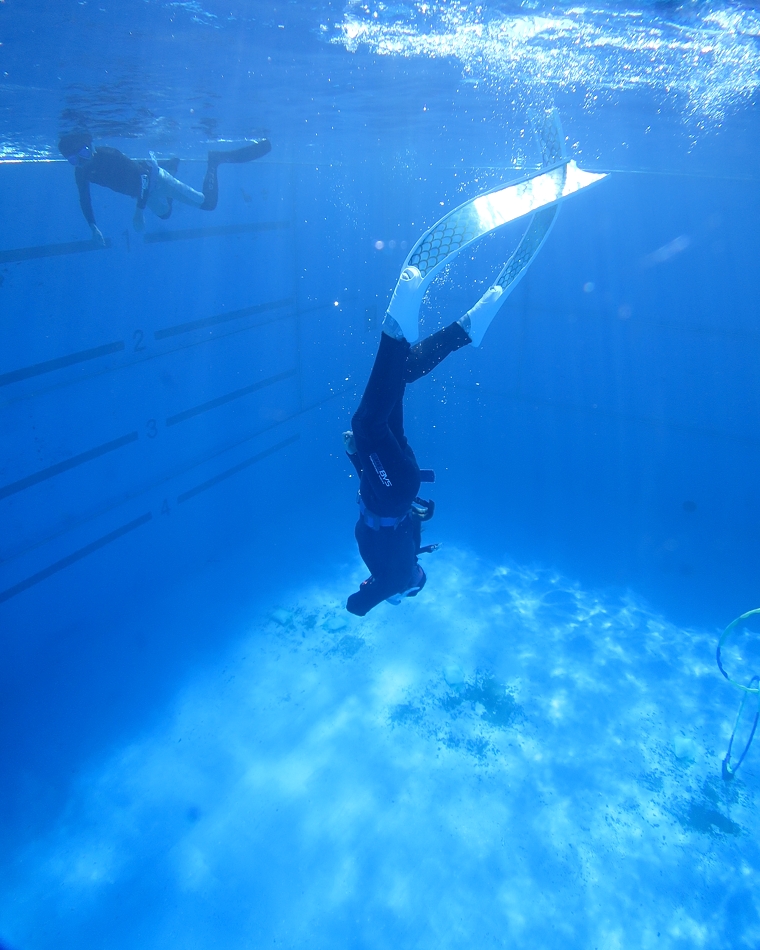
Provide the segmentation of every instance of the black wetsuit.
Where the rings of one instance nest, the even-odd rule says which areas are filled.
[[[347,609],[361,617],[383,600],[410,587],[414,577],[420,543],[420,520],[408,514],[420,487],[420,469],[403,429],[403,399],[406,385],[429,373],[448,355],[471,341],[458,322],[441,330],[412,347],[404,340],[397,340],[383,333],[370,377],[359,407],[352,420],[353,432],[357,450],[352,459],[360,475],[360,492],[363,503],[373,516],[403,519],[394,527],[371,528],[361,515],[354,530],[360,553],[372,576],[360,589],[348,598]]]
[[[97,184],[133,198],[139,201],[147,193],[150,165],[146,162],[133,160],[117,149],[106,146],[100,146],[93,150],[92,158],[84,164],[76,167],[75,172],[81,207],[88,224],[95,225],[95,221],[89,187],[90,183]]]

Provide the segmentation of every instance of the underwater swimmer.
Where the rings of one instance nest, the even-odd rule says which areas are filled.
[[[59,151],[75,168],[75,175],[82,211],[91,229],[94,240],[104,246],[105,240],[96,223],[90,195],[90,182],[133,198],[137,201],[133,222],[136,230],[142,231],[144,227],[144,209],[147,207],[164,220],[171,216],[173,199],[208,211],[216,209],[218,198],[218,165],[228,163],[238,164],[250,162],[268,153],[272,146],[266,138],[259,139],[239,149],[228,151],[209,151],[202,192],[197,191],[175,177],[179,159],[158,162],[154,160],[133,160],[117,149],[105,146],[94,147],[89,133],[76,132],[62,136],[59,142]]]
[[[359,504],[361,512],[354,532],[361,556],[371,574],[348,599],[347,610],[361,617],[383,600],[399,604],[401,596],[415,596],[426,583],[426,576],[416,555],[433,548],[420,548],[421,522],[432,516],[432,504],[417,498],[423,476],[404,433],[403,420],[403,402],[406,386],[427,374],[452,353],[468,344],[479,346],[486,330],[507,296],[500,286],[491,287],[462,318],[413,346],[407,341],[418,339],[417,325],[422,277],[416,266],[404,268],[384,320],[379,347],[366,389],[352,421],[352,430],[343,434],[346,450],[360,478]]]
[[[403,401],[406,385],[427,374],[449,354],[470,343],[478,348],[490,323],[530,265],[550,233],[562,201],[606,177],[604,173],[584,172],[568,155],[557,109],[552,109],[531,119],[542,155],[542,166],[508,185],[499,185],[452,209],[424,233],[410,251],[386,313],[376,360],[359,407],[353,418],[353,431],[343,434],[347,452],[360,478],[359,517],[355,531],[360,553],[371,574],[348,599],[347,610],[362,617],[384,599],[399,604],[403,596],[415,596],[425,584],[426,576],[416,556],[436,546],[420,547],[421,522],[432,517],[433,505],[417,497],[421,482],[434,480],[421,471],[403,432]],[[529,220],[521,240],[491,286],[471,310],[454,323],[418,343],[418,310],[427,285],[456,254],[489,232],[522,217]]]

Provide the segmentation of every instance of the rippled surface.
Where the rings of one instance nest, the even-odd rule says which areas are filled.
[[[438,134],[458,138],[484,134],[471,123],[475,112],[487,123],[560,99],[575,112],[592,114],[605,104],[642,103],[653,128],[661,112],[673,113],[689,124],[692,137],[752,102],[760,81],[760,15],[737,4],[703,2],[581,5],[527,2],[494,4],[321,2],[317,3],[169,2],[157,0],[125,4],[110,0],[59,0],[55,3],[9,0],[0,5],[0,155],[25,157],[52,155],[60,131],[85,126],[98,136],[122,140],[139,138],[187,152],[208,141],[238,140],[268,131],[300,155],[306,145],[338,158],[337,137],[373,130],[398,137],[423,107],[439,112]]]
[[[628,9],[621,5],[539,4],[533,3],[513,4],[513,10],[456,3],[368,4],[356,0],[348,5],[337,41],[352,51],[364,46],[376,53],[392,56],[457,57],[471,82],[481,82],[494,91],[535,101],[536,97],[549,99],[556,90],[583,89],[591,103],[602,93],[648,87],[657,99],[680,97],[685,108],[714,120],[721,117],[728,105],[753,95],[760,79],[758,41],[760,18],[756,13],[731,5],[656,3]]]

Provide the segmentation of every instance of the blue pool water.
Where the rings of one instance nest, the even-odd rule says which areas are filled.
[[[0,5],[0,762],[0,947],[5,950],[61,948],[496,947],[614,950],[756,947],[760,940],[758,750],[753,744],[733,781],[721,774],[741,695],[719,674],[714,652],[723,627],[760,603],[758,306],[760,15],[745,3],[431,3],[7,0]],[[353,539],[357,479],[341,445],[374,359],[382,317],[406,255],[426,228],[463,201],[536,170],[542,160],[528,116],[557,107],[573,159],[607,179],[564,203],[552,233],[478,348],[464,348],[406,392],[407,432],[422,465],[436,468],[436,518],[425,529],[427,586],[417,598],[355,618],[344,604],[366,575]],[[221,165],[219,206],[211,215],[175,202],[171,217],[134,231],[132,199],[93,185],[93,208],[107,247],[96,246],[79,206],[73,168],[56,151],[60,134],[80,129],[135,159],[179,157],[178,178],[199,190],[209,149],[232,149],[266,135],[273,151],[252,164]],[[460,317],[483,293],[522,236],[520,221],[474,243],[436,278],[421,308],[423,335]],[[747,621],[726,653],[726,670],[744,685],[760,670],[760,626]],[[757,703],[752,694],[737,727],[733,762],[747,741]]]

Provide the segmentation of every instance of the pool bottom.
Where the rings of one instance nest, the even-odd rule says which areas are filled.
[[[459,550],[443,549],[426,562],[431,581],[422,596],[396,607],[383,605],[361,620],[342,610],[347,582],[302,591],[245,630],[223,664],[184,688],[160,728],[115,751],[81,780],[56,831],[28,847],[17,861],[16,886],[0,899],[0,937],[14,950],[92,946],[153,948],[388,947],[646,948],[755,946],[760,936],[754,876],[760,866],[754,748],[735,782],[723,783],[719,771],[738,698],[713,667],[714,633],[679,629],[628,597],[589,593],[552,572],[485,563]]]

